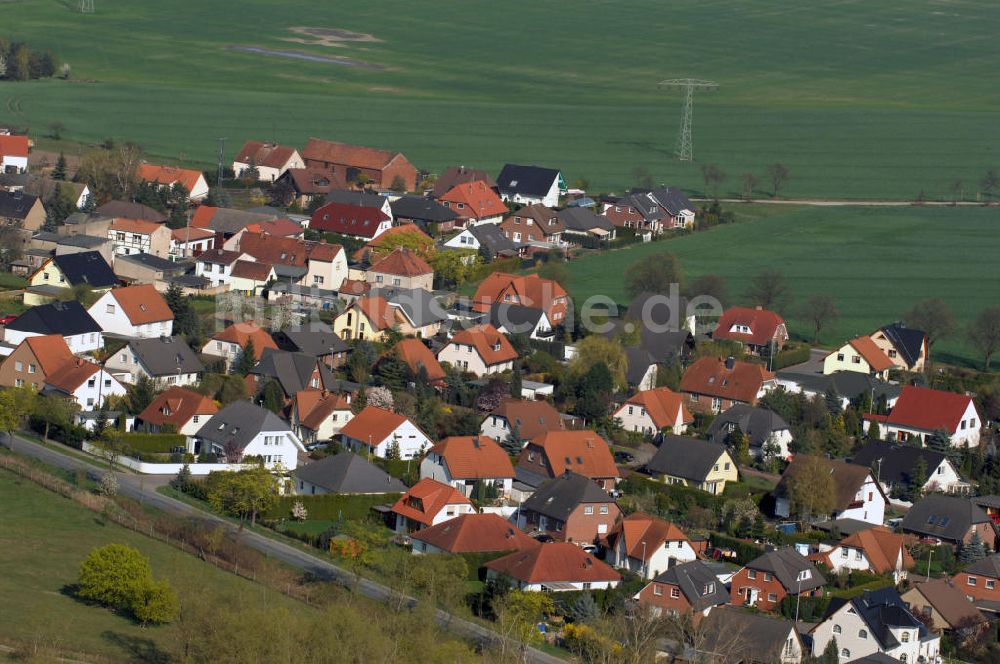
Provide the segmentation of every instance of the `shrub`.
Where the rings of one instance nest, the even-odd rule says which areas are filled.
[[[129,432],[121,434],[121,441],[124,447],[131,452],[142,453],[170,453],[174,448],[186,446],[186,437],[182,434]]]
[[[136,549],[122,544],[109,544],[91,551],[81,564],[78,582],[78,596],[118,609],[128,609],[134,600],[152,583],[152,573],[148,560]]]
[[[810,357],[810,348],[808,344],[804,344],[791,348],[786,348],[774,355],[771,369],[777,371],[785,368],[794,365],[809,361]]]
[[[296,503],[301,504],[310,520],[335,520],[339,519],[362,520],[370,515],[372,506],[393,503],[399,498],[399,494],[350,495],[331,494],[322,495],[282,496],[261,516],[267,519],[288,518],[292,513]]]

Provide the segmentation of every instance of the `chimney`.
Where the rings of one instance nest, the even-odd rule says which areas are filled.
[[[762,306],[761,305],[757,305],[756,304],[755,309],[759,311],[762,310]]]
[[[735,358],[731,356],[729,356],[725,361],[725,367],[727,370],[731,370],[734,368],[735,364]]]

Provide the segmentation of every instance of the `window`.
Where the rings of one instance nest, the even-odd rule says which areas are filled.
[[[986,579],[985,584],[986,589],[991,589],[991,590],[995,588],[995,581],[993,580],[987,580]]]
[[[679,588],[675,587],[671,587],[671,598],[673,599],[677,599],[680,597],[680,593]]]
[[[854,355],[852,357],[852,363],[855,364],[860,364],[861,360],[860,356]]]
[[[855,560],[860,561],[863,559],[863,555],[861,550],[860,549],[855,552]]]
[[[37,369],[36,365],[32,363],[28,363],[28,373],[31,374],[35,374]]]
[[[107,304],[106,307],[106,313],[111,314],[115,314],[115,305],[113,304]]]
[[[850,650],[845,648],[841,650],[840,656],[843,658],[850,658],[851,656]]]
[[[15,369],[18,373],[19,372],[23,371],[23,363],[20,361],[15,361]]]
[[[842,629],[840,625],[839,624],[835,624],[833,628],[833,633],[836,634],[842,634]]]
[[[748,578],[752,580],[756,580],[757,576],[756,570],[748,570]]]
[[[777,597],[776,593],[768,593],[767,597],[767,601],[772,603],[777,602]]]
[[[92,378],[88,380],[87,384],[88,388],[92,388],[96,386],[96,379]]]
[[[653,594],[656,596],[662,596],[663,594],[662,586],[658,584],[654,584],[653,589]]]
[[[977,584],[977,577],[973,576],[968,576],[967,579],[967,584],[970,586],[976,586]]]
[[[845,358],[845,357],[844,353],[838,353],[837,356],[837,361],[839,362],[843,362]]]
[[[199,421],[200,416],[198,415],[194,415],[192,419],[192,422],[196,424],[200,422]]]
[[[908,657],[906,653],[901,653],[900,656],[900,661],[901,663],[905,663],[908,661]]]
[[[863,639],[867,639],[868,635],[867,631],[864,629],[860,629],[858,633],[858,638]]]
[[[773,576],[770,572],[765,572],[764,576],[764,580],[765,582],[769,582],[773,580]]]
[[[907,631],[903,631],[901,637],[901,642],[905,643],[909,642],[910,638],[910,633]]]
[[[845,559],[849,557],[849,552],[847,548],[845,547],[846,548],[841,548],[841,557]]]
[[[606,515],[609,513],[609,509],[608,505],[601,505],[599,510],[601,515]]]
[[[592,505],[585,506],[584,513],[586,515],[591,515],[594,513],[594,509]]]

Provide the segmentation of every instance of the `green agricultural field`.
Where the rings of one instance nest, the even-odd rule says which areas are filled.
[[[5,507],[0,529],[0,597],[4,598],[0,612],[0,636],[45,647],[102,656],[114,661],[158,661],[164,651],[173,651],[178,635],[176,625],[143,629],[131,620],[100,607],[87,605],[73,598],[65,589],[76,581],[79,564],[92,548],[114,542],[136,547],[149,558],[156,578],[165,577],[182,593],[203,592],[218,596],[252,592],[270,604],[287,605],[290,609],[308,611],[306,607],[262,587],[236,577],[165,544],[102,521],[99,516],[64,498],[6,471],[0,471],[0,501]]]
[[[994,69],[1000,55],[1000,14],[988,0],[844,0],[832,3],[792,3],[782,0],[580,2],[572,4],[518,0],[503,2],[442,1],[429,4],[397,0],[369,3],[246,0],[238,5],[188,0],[160,3],[96,0],[96,14],[77,14],[75,0],[17,0],[0,4],[2,36],[53,50],[73,68],[70,80],[0,84],[0,121],[29,127],[45,146],[49,124],[63,123],[67,140],[94,144],[108,137],[140,141],[152,157],[205,165],[214,164],[218,138],[227,137],[227,157],[248,137],[302,144],[310,135],[401,149],[420,167],[433,171],[458,163],[496,169],[506,160],[559,166],[571,183],[581,177],[602,189],[631,186],[637,167],[660,181],[700,189],[700,164],[717,163],[729,176],[721,191],[739,191],[743,172],[757,172],[763,194],[765,164],[785,162],[792,177],[782,194],[791,197],[950,197],[952,188],[973,199],[985,169],[1000,165],[1000,92]],[[673,161],[681,95],[657,90],[658,80],[694,76],[719,81],[720,89],[696,100],[694,164]]]
[[[841,315],[839,322],[824,332],[820,341],[830,346],[898,319],[916,302],[925,298],[941,298],[950,305],[959,323],[964,326],[984,308],[1000,303],[1000,271],[997,267],[996,210],[984,208],[822,208],[797,206],[788,209],[757,205],[736,208],[741,217],[753,219],[677,238],[586,257],[568,264],[571,277],[568,286],[576,302],[599,293],[626,304],[622,274],[629,265],[647,254],[669,250],[679,257],[688,281],[709,273],[724,276],[731,301],[739,302],[750,278],[767,268],[781,269],[793,288],[795,299],[788,311],[783,311],[793,336],[811,338],[811,327],[801,316],[801,304],[815,294],[829,294],[836,302]],[[980,359],[960,334],[935,346],[935,358],[964,364],[978,364]]]

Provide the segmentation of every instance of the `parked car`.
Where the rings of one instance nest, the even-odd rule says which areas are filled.
[[[19,316],[12,314],[6,314],[0,318],[0,325],[4,325],[4,326],[8,325],[16,320]]]
[[[620,450],[615,452],[614,453],[614,458],[616,462],[624,464],[630,463],[634,462],[635,458],[631,453]]]

